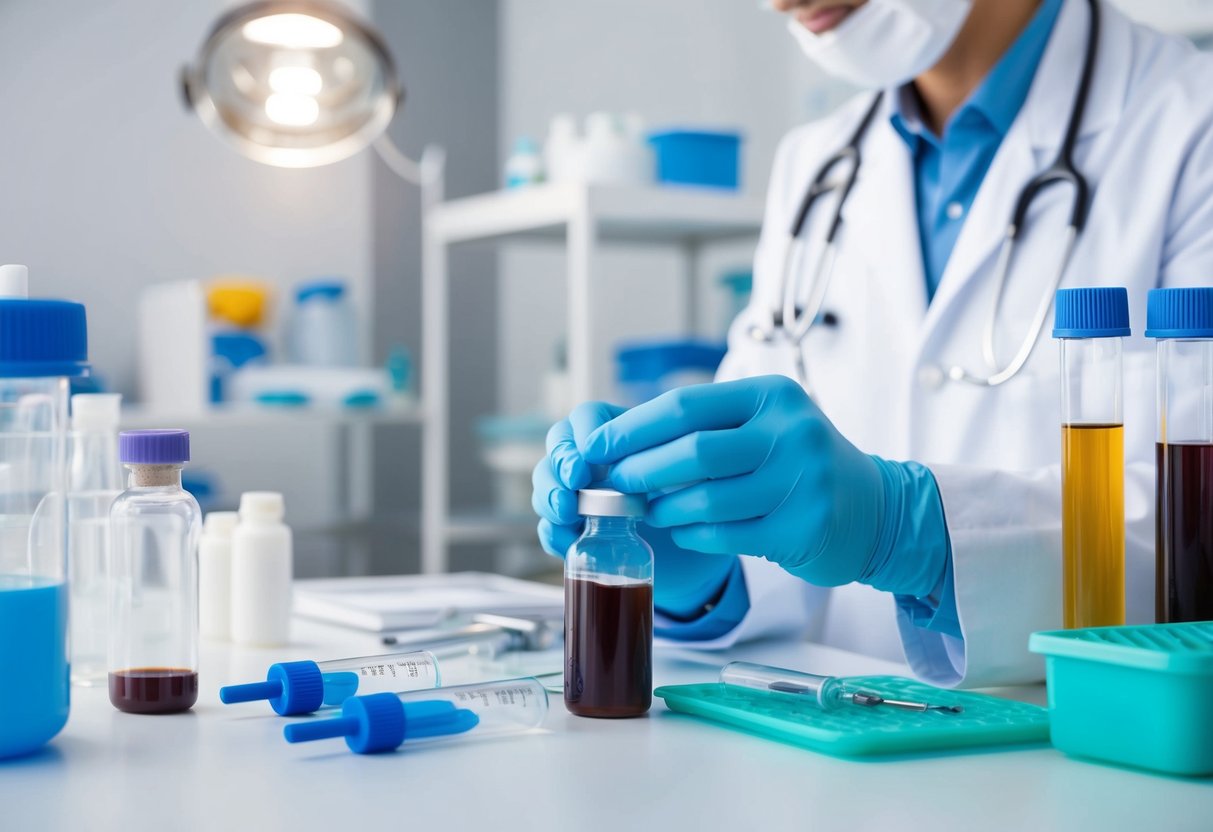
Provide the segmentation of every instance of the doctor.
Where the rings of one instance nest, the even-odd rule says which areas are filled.
[[[573,490],[587,485],[597,464],[620,490],[650,493],[646,535],[656,551],[657,633],[712,648],[761,635],[791,634],[908,663],[916,675],[936,684],[982,686],[1039,680],[1044,669],[1026,649],[1029,632],[1061,626],[1061,576],[1058,358],[1048,309],[1056,286],[1127,285],[1134,327],[1141,327],[1148,288],[1213,281],[1213,60],[1186,43],[1135,24],[1100,0],[773,0],[809,57],[834,76],[869,89],[831,116],[792,131],[776,151],[751,303],[730,329],[729,349],[715,384],[684,388],[627,411],[604,403],[586,403],[553,428],[534,479],[540,538],[559,556],[580,531]],[[1127,618],[1151,620],[1153,580],[1153,366],[1151,349],[1138,337],[1125,346]],[[805,199],[816,181],[825,183],[819,198]]]

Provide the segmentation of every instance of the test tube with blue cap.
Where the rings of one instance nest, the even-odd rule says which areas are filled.
[[[284,726],[284,736],[290,744],[343,737],[349,749],[355,753],[366,754],[392,751],[403,745],[425,742],[469,740],[527,732],[542,725],[548,710],[548,699],[545,687],[535,678],[515,679],[396,694],[382,693],[352,697],[346,700],[338,717],[297,722]]]
[[[441,684],[439,665],[433,654],[428,651],[413,651],[381,655],[346,658],[319,662],[307,660],[276,663],[270,666],[265,681],[226,686],[220,689],[220,700],[226,704],[267,700],[275,712],[283,716],[294,716],[312,713],[326,706],[340,706],[353,696],[385,692],[392,693],[433,689]]]

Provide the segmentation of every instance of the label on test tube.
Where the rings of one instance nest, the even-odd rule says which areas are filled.
[[[224,687],[220,691],[221,701],[228,704],[266,699],[279,715],[299,715],[313,712],[323,706],[339,706],[352,696],[383,692],[397,693],[439,687],[441,680],[437,659],[427,650],[378,656],[365,656],[319,662],[303,661],[276,663],[270,667],[265,681]]]
[[[369,659],[381,658],[389,661],[368,661],[353,669],[325,671],[325,663],[320,664],[324,683],[323,704],[331,706],[339,706],[350,696],[381,692],[398,692],[438,686],[438,674],[436,660],[428,653],[411,653],[399,656],[369,657]]]

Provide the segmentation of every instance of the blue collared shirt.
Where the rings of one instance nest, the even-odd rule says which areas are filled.
[[[1043,0],[1037,12],[980,84],[947,123],[940,138],[921,120],[917,95],[911,83],[899,89],[893,103],[892,125],[905,141],[912,155],[917,215],[928,299],[933,298],[971,205],[1001,143],[1021,109],[1064,0]]]

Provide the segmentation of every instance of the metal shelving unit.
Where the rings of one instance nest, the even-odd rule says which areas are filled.
[[[701,251],[707,245],[757,236],[764,208],[760,199],[711,189],[665,187],[627,188],[571,184],[552,184],[428,204],[423,225],[422,284],[423,321],[422,392],[424,423],[421,552],[423,573],[439,573],[447,570],[449,545],[456,542],[516,539],[518,534],[533,534],[534,524],[510,518],[451,516],[449,504],[449,341],[448,251],[453,245],[482,240],[546,239],[565,246],[568,256],[568,357],[572,394],[576,400],[590,399],[602,384],[592,376],[591,348],[595,340],[594,299],[596,254],[599,246],[614,243],[648,243],[674,246],[683,254],[688,311],[697,308],[694,292]]]

